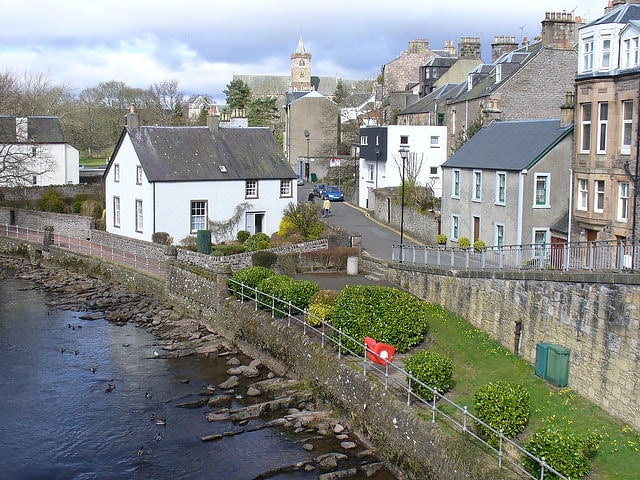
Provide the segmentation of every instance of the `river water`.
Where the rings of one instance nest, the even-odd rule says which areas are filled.
[[[155,357],[155,337],[143,329],[131,324],[118,326],[105,320],[82,320],[82,313],[47,308],[47,295],[21,280],[9,279],[0,282],[0,478],[29,480],[114,479],[204,479],[247,480],[280,466],[293,464],[314,458],[320,451],[307,451],[302,448],[304,440],[271,428],[224,437],[219,441],[201,442],[200,437],[239,429],[230,422],[206,422],[203,409],[178,408],[176,404],[201,398],[208,385],[216,385],[227,379],[225,360],[220,358],[188,357],[180,359],[160,359]],[[318,478],[320,471],[289,472],[270,477],[277,480]],[[386,470],[371,477],[377,480],[394,479]],[[152,415],[166,417],[166,425],[158,425],[150,419]],[[251,420],[253,426],[262,420]]]

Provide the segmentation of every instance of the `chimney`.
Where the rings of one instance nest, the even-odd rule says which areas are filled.
[[[541,38],[543,47],[563,49],[573,49],[577,41],[577,32],[576,23],[571,12],[566,12],[546,12],[545,19],[542,23],[542,29]]]
[[[425,39],[416,39],[409,42],[409,46],[408,53],[428,53],[429,49],[429,42]]]
[[[485,102],[484,108],[482,110],[482,114],[483,126],[487,125],[494,121],[499,121],[502,117],[502,111],[499,107],[499,98],[490,98],[488,102]]]
[[[453,57],[457,56],[456,55],[456,51],[452,40],[445,40],[444,50],[448,56]]]
[[[560,126],[565,127],[572,123],[574,119],[575,101],[575,94],[572,90],[565,93],[565,103],[560,107],[561,111],[560,120]]]
[[[479,37],[461,37],[459,45],[459,59],[481,59],[481,45]]]
[[[220,117],[217,112],[216,106],[212,106],[209,108],[209,112],[207,116],[207,126],[213,133],[219,129]]]
[[[491,45],[491,63],[493,63],[503,55],[510,52],[515,50],[518,48],[518,44],[514,36],[506,36],[495,36],[492,44]]]
[[[133,104],[131,104],[130,107],[130,112],[126,115],[125,116],[125,126],[129,129],[135,129],[139,128],[140,124],[139,123],[139,116],[137,113]]]

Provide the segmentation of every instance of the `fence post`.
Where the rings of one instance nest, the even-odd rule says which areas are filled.
[[[365,377],[366,377],[367,369],[367,345],[365,341],[363,344],[364,349],[363,354],[363,372]]]
[[[53,233],[54,227],[52,226],[44,226],[43,246],[48,247],[53,244]]]
[[[499,429],[499,447],[498,458],[499,468],[502,468],[503,448],[503,429]]]

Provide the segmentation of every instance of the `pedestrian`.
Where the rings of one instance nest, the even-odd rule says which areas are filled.
[[[314,203],[315,196],[312,190],[309,193],[308,197],[308,201],[311,203]]]
[[[329,200],[325,195],[322,207],[323,214],[323,218],[329,216],[331,205]]]

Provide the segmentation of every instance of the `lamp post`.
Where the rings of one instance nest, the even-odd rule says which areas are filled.
[[[375,188],[377,191],[378,185],[378,165],[380,154],[381,153],[380,149],[377,145],[375,148],[376,159],[375,168]]]
[[[305,129],[304,131],[304,135],[306,139],[307,147],[307,153],[305,167],[305,172],[306,181],[309,182],[310,170],[310,158],[309,160],[310,154],[310,133],[309,131]]]
[[[406,161],[409,151],[409,147],[406,145],[400,145],[399,153],[402,159],[401,198],[401,210],[400,233],[400,261],[402,264],[403,258],[403,250],[404,228],[404,215],[405,193],[405,165]]]

